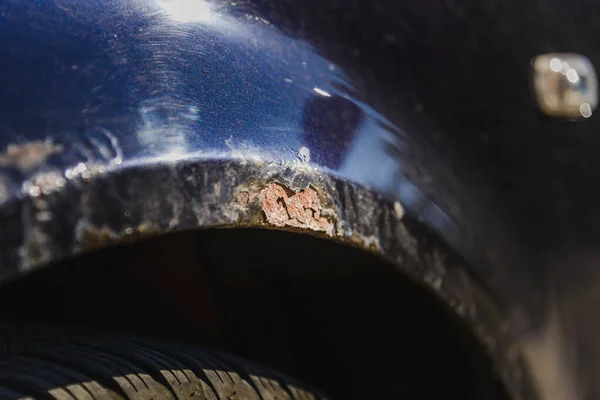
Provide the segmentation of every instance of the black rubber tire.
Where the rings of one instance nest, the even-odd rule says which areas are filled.
[[[34,326],[22,326],[11,324],[0,324],[0,400],[28,399],[85,400],[99,399],[106,400],[125,399],[146,400],[181,399],[232,400],[237,399],[260,400],[314,400],[327,398],[317,391],[281,374],[230,355],[189,345],[122,335],[117,336]]]

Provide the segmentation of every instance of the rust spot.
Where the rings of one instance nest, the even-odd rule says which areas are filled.
[[[329,235],[333,235],[334,226],[332,221],[322,215],[321,203],[317,191],[310,187],[306,189],[294,192],[277,183],[270,183],[262,192],[262,209],[265,214],[267,222],[278,227],[289,226],[323,232]]]
[[[0,153],[0,166],[15,166],[24,171],[29,171],[41,164],[45,162],[48,157],[62,151],[62,146],[46,141],[34,141],[21,145],[13,144],[9,145],[3,153]]]

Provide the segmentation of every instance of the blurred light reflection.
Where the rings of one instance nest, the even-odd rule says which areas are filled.
[[[159,0],[158,3],[163,11],[168,15],[171,20],[184,23],[189,22],[200,22],[209,23],[214,20],[214,15],[208,3],[204,0]]]
[[[324,90],[317,87],[316,87],[312,90],[318,94],[325,97],[331,97],[331,94],[328,92]]]

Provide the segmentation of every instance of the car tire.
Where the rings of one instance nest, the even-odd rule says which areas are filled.
[[[146,400],[180,399],[215,400],[309,400],[326,399],[318,391],[280,373],[224,353],[191,345],[124,335],[114,335],[65,329],[9,324],[0,324],[0,399],[109,400],[125,399]]]

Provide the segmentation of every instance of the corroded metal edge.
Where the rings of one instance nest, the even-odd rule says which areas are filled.
[[[98,170],[89,175],[76,174],[66,180],[58,176],[54,180],[45,175],[42,179],[31,179],[21,198],[6,202],[0,208],[0,219],[6,227],[0,231],[0,239],[4,245],[0,251],[0,280],[18,276],[32,270],[82,253],[155,235],[191,229],[215,227],[255,227],[300,232],[335,240],[373,252],[391,262],[406,274],[430,288],[466,322],[489,353],[505,386],[515,399],[534,398],[521,353],[512,336],[508,317],[492,298],[469,274],[466,266],[429,232],[410,216],[405,216],[401,204],[388,200],[373,192],[326,173],[303,162],[272,162],[236,160],[181,160],[176,162]]]

